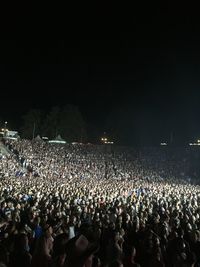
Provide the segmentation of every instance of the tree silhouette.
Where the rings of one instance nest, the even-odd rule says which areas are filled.
[[[60,134],[66,141],[70,142],[74,141],[79,142],[85,142],[87,138],[86,128],[86,124],[77,106],[71,105],[67,105],[62,108],[57,107],[53,107],[48,114],[44,117],[44,112],[36,109],[30,111],[22,117],[24,123],[21,129],[22,137],[28,138],[32,138],[38,134],[47,136],[50,140]]]
[[[43,127],[43,132],[45,136],[47,136],[52,139],[53,138],[55,138],[59,132],[60,122],[60,117],[62,112],[60,108],[55,106],[56,107],[53,107],[47,115],[44,121]]]
[[[20,132],[21,132],[21,136],[24,138],[32,139],[33,138],[38,134],[41,134],[41,131],[43,120],[44,115],[42,111],[37,109],[30,109],[23,117],[23,125]]]
[[[82,116],[82,115],[77,107],[73,105],[66,105],[62,110],[61,114],[60,115],[59,128],[59,132],[63,138],[64,138],[68,141],[74,141],[81,142],[85,142],[87,137],[86,130],[86,124]]]

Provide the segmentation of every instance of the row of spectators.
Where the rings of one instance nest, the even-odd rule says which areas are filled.
[[[171,158],[165,150],[153,149],[136,151],[128,148],[124,148],[84,145],[56,145],[25,140],[5,144],[12,153],[0,156],[0,204],[0,263],[7,267],[24,266],[82,266],[119,266],[123,267],[142,266],[200,266],[200,186],[189,183],[186,174],[188,170],[189,162],[188,152],[179,156],[175,150]],[[22,171],[22,175],[15,174]]]

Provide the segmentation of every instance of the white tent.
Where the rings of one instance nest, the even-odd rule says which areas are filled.
[[[39,136],[41,135],[37,135],[34,139],[36,141],[43,141],[41,137]]]

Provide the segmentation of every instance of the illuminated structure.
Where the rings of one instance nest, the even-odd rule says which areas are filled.
[[[114,142],[112,141],[108,141],[108,138],[104,137],[102,137],[101,140],[103,144],[114,144]]]

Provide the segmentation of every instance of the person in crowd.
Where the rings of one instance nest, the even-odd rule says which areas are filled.
[[[50,243],[48,242],[48,238],[44,235],[42,235],[37,241],[37,242],[34,253],[33,254],[32,262],[31,263],[31,267],[46,267],[50,266],[51,262],[52,262],[52,258],[50,253],[52,248]]]
[[[29,252],[30,249],[27,235],[24,233],[20,233],[16,235],[15,236],[13,251],[10,256],[10,258],[9,267],[19,267],[17,266],[23,267],[27,267],[31,266],[31,262],[32,258],[31,254]]]

